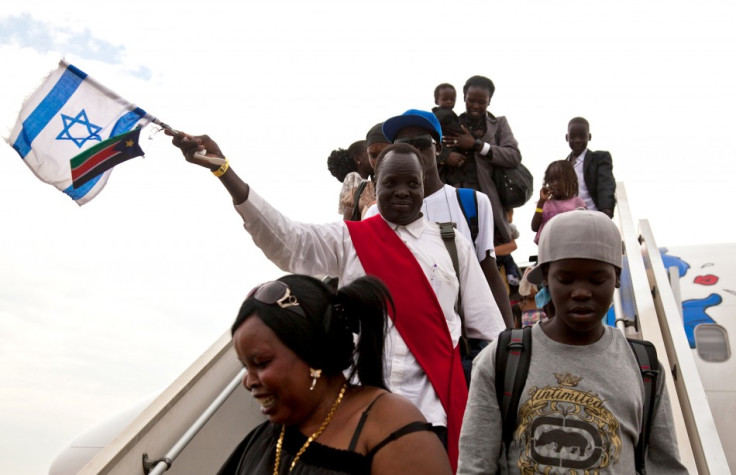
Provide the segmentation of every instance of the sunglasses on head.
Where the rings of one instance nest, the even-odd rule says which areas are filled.
[[[246,299],[254,298],[255,300],[268,305],[277,305],[281,308],[285,309],[302,317],[307,319],[306,314],[300,305],[295,295],[292,295],[288,285],[280,281],[271,281],[261,284],[250,291]]]
[[[423,134],[418,136],[398,138],[394,140],[394,144],[405,143],[413,146],[420,151],[425,151],[435,143],[433,137],[428,134]]]

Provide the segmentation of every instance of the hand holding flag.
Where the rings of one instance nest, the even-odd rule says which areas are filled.
[[[172,144],[181,150],[186,160],[192,163],[215,170],[221,166],[227,161],[216,143],[208,135],[196,136],[192,136],[183,132],[173,130],[166,126],[164,129],[165,134],[173,137]]]

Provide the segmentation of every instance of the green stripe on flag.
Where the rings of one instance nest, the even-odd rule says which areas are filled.
[[[120,141],[132,132],[127,132],[122,134],[112,137],[101,142],[75,156],[70,162],[72,170],[80,166],[92,156],[96,154],[100,151]]]

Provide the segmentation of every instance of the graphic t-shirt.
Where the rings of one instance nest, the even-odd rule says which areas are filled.
[[[603,337],[594,344],[581,346],[561,344],[548,338],[538,323],[532,329],[532,356],[527,380],[521,394],[517,418],[517,427],[507,452],[502,449],[500,411],[497,404],[495,384],[495,341],[475,359],[469,399],[463,423],[460,460],[458,474],[481,473],[514,473],[581,474],[596,473],[635,474],[634,450],[639,436],[643,407],[643,385],[637,362],[624,336],[616,328],[606,327]],[[679,463],[668,396],[665,389],[654,416],[647,466],[648,473],[688,473]]]

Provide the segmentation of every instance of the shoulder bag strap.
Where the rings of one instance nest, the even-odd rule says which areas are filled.
[[[351,218],[352,221],[361,221],[360,198],[368,182],[367,180],[363,180],[358,186],[354,195],[354,203]]]

